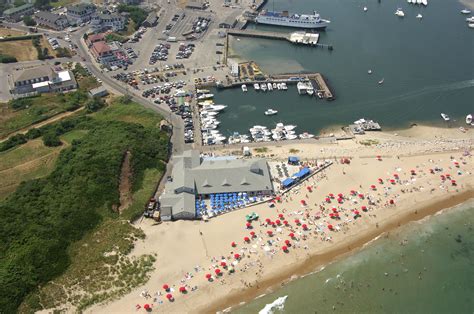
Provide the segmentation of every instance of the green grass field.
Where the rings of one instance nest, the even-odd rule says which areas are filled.
[[[159,122],[161,121],[161,117],[157,115],[150,109],[145,108],[141,106],[137,106],[119,105],[118,102],[120,100],[115,100],[109,107],[104,110],[97,112],[94,117],[99,120],[117,120],[126,122],[135,123],[141,124],[146,127],[154,127],[158,126]]]
[[[71,144],[73,140],[80,139],[86,135],[88,131],[86,130],[73,130],[61,136],[60,139],[68,144]]]

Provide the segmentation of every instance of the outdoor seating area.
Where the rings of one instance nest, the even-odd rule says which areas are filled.
[[[237,209],[245,207],[253,203],[264,200],[263,196],[254,196],[250,197],[247,192],[241,192],[237,193],[224,193],[210,194],[210,196],[207,200],[202,197],[197,197],[195,202],[196,210],[196,216],[199,217],[208,216],[206,217],[211,217]]]

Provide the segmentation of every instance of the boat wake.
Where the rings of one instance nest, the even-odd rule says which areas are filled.
[[[263,309],[259,311],[259,314],[272,314],[275,312],[272,310],[283,310],[284,308],[285,303],[288,296],[278,297],[273,303],[268,304],[267,303]]]

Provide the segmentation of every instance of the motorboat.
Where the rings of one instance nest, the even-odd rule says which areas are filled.
[[[384,78],[381,78],[383,79],[379,81],[378,84],[380,85],[384,83]]]
[[[404,17],[405,15],[402,9],[400,8],[398,8],[395,13],[395,15],[397,15],[399,17]]]
[[[445,122],[446,121],[450,121],[450,117],[446,114],[445,113],[441,113],[441,115]]]
[[[314,94],[314,89],[312,88],[308,88],[306,91],[309,96],[313,96]]]
[[[469,23],[468,26],[470,28],[474,28],[474,23]]]
[[[298,138],[298,136],[293,134],[288,134],[286,137],[287,140],[293,140]]]
[[[428,0],[421,0],[421,3],[425,6],[429,5],[428,4]]]
[[[260,85],[257,83],[256,83],[253,85],[255,90],[257,91],[260,90]]]
[[[196,92],[198,94],[205,94],[210,93],[210,90],[204,89],[197,89]]]
[[[466,18],[466,22],[473,23],[474,23],[474,16],[470,16],[472,17]]]
[[[263,91],[267,91],[267,85],[263,83],[260,85],[261,90]]]
[[[214,96],[213,94],[207,93],[208,94],[203,94],[198,96],[197,99],[199,100],[203,100],[213,98]]]
[[[301,139],[307,139],[314,138],[314,135],[307,132],[305,132],[299,135],[300,140]]]
[[[419,14],[415,17],[418,19],[422,19],[423,16],[420,14]]]
[[[466,117],[466,124],[467,124],[471,125],[473,121],[473,117],[472,114],[468,114]]]
[[[270,91],[274,90],[273,89],[272,83],[267,83],[268,90]]]
[[[318,91],[317,94],[317,95],[319,99],[323,99],[323,93]]]
[[[372,75],[372,70],[370,68],[368,71],[369,76],[371,73]]]
[[[279,84],[276,84],[278,90],[281,90],[282,88],[281,83],[277,83]]]
[[[276,110],[272,109],[268,109],[265,111],[265,115],[269,116],[274,115],[275,115],[279,112]]]
[[[243,92],[247,92],[248,90],[246,85],[244,84],[240,86],[242,87],[241,88]]]
[[[369,8],[365,7],[363,8],[364,12],[367,12],[369,10],[367,9]]]
[[[471,11],[467,9],[465,9],[461,10],[461,13],[464,14],[470,14],[471,12]]]
[[[225,105],[219,105],[211,104],[213,105],[208,105],[203,107],[203,109],[209,112],[218,112],[223,110],[228,107]]]
[[[273,89],[277,89],[277,84],[275,83],[272,84]]]
[[[283,82],[281,84],[281,89],[283,90],[287,90],[288,89],[286,84],[287,83]]]
[[[215,116],[219,114],[219,112],[215,111],[209,111],[203,110],[205,111],[201,111],[200,115],[202,118],[210,116]]]
[[[295,125],[285,125],[284,128],[285,130],[290,131],[294,130],[297,126]]]

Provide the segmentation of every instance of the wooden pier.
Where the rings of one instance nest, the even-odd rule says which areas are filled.
[[[309,80],[318,92],[323,92],[323,97],[327,100],[334,100],[335,98],[334,94],[331,90],[328,84],[324,78],[321,73],[311,73],[303,74],[286,74],[274,75],[270,77],[276,80],[287,80],[290,82],[295,82],[303,80]]]

